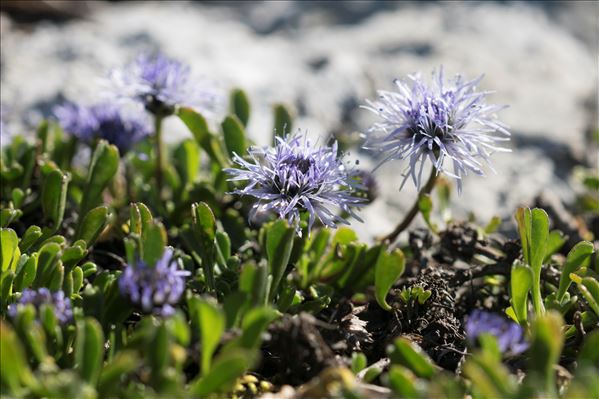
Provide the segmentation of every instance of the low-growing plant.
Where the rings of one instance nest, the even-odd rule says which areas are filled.
[[[145,56],[123,70],[111,72],[114,95],[141,104],[155,123],[152,133],[138,115],[133,123],[121,108],[67,104],[56,110],[57,119],[42,122],[35,134],[16,135],[2,147],[1,169],[0,254],[0,393],[8,397],[268,397],[289,389],[294,397],[472,397],[476,398],[597,397],[599,294],[597,255],[592,239],[571,246],[559,230],[550,230],[550,219],[544,210],[521,208],[515,213],[520,240],[511,240],[496,232],[502,220],[495,218],[483,225],[453,219],[449,210],[451,184],[439,174],[447,174],[461,182],[467,171],[481,174],[480,163],[508,132],[490,114],[500,108],[483,104],[486,93],[474,90],[478,80],[465,82],[459,78],[444,87],[442,72],[431,89],[419,77],[398,85],[400,93],[385,93],[368,107],[384,119],[370,130],[387,133],[381,140],[371,137],[370,146],[390,153],[390,158],[410,158],[407,174],[421,190],[412,209],[394,231],[378,243],[364,243],[347,223],[348,218],[360,219],[360,208],[368,205],[364,174],[348,165],[336,144],[317,146],[300,132],[291,132],[293,113],[281,103],[273,107],[273,147],[257,148],[246,133],[251,110],[249,97],[239,88],[230,93],[229,113],[220,121],[215,110],[222,98],[208,89],[194,90],[184,64],[161,56]],[[166,117],[178,118],[189,130],[192,137],[166,147],[162,123]],[[419,213],[427,228],[410,230],[406,240],[393,243]],[[430,179],[422,186],[421,175],[426,159],[432,160]],[[82,146],[92,150],[88,161],[80,156]],[[449,173],[443,160],[454,162]],[[479,127],[466,129],[475,119]]]

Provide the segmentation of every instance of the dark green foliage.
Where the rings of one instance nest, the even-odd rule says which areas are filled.
[[[249,222],[250,199],[229,195],[235,187],[223,169],[230,165],[233,153],[243,157],[251,143],[246,133],[251,110],[246,93],[236,89],[231,95],[230,113],[213,133],[203,116],[189,108],[178,108],[175,115],[189,128],[193,137],[174,145],[168,155],[163,190],[159,192],[153,181],[155,153],[149,141],[140,142],[135,152],[120,155],[115,147],[103,141],[92,144],[93,156],[88,168],[77,167],[72,161],[79,144],[51,123],[42,123],[33,143],[19,136],[1,150],[0,313],[1,395],[9,397],[255,397],[286,384],[301,385],[304,395],[367,397],[372,391],[383,397],[465,397],[482,398],[597,397],[599,294],[597,259],[592,235],[574,246],[559,230],[550,230],[550,219],[544,210],[522,208],[515,213],[522,251],[499,234],[500,218],[478,226],[453,220],[449,211],[451,188],[441,179],[436,194],[419,197],[418,208],[429,230],[394,248],[382,243],[365,244],[349,226],[331,230],[317,224],[307,236],[304,218],[298,228],[269,214]],[[125,266],[141,260],[152,267],[168,247],[172,246],[178,267],[188,272],[185,293],[171,316],[144,313],[121,294],[118,283]],[[483,335],[475,347],[464,336],[463,320],[473,308],[486,307],[497,313],[505,313],[524,328],[531,347],[525,354],[506,358],[493,335]],[[72,303],[74,320],[62,325],[50,305],[15,307],[26,289],[62,290]],[[292,117],[286,107],[276,104],[273,115],[276,135],[291,133]],[[561,367],[568,369],[567,378],[555,373]],[[585,179],[587,186],[595,187],[593,178]],[[515,370],[526,377],[516,379]]]

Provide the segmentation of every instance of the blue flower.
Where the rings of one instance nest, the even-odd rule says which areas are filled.
[[[510,151],[498,144],[509,139],[510,134],[505,125],[495,119],[494,114],[505,107],[496,105],[486,105],[485,98],[490,92],[478,91],[476,87],[482,77],[466,82],[460,75],[446,82],[441,68],[438,73],[433,72],[433,81],[431,85],[426,84],[419,74],[408,76],[408,81],[395,80],[398,92],[379,91],[379,98],[376,102],[367,100],[368,105],[363,107],[377,114],[381,119],[368,130],[368,137],[365,148],[382,152],[387,155],[382,163],[394,159],[407,159],[408,164],[404,172],[402,187],[410,176],[418,190],[422,184],[422,171],[428,158],[438,173],[443,173],[456,179],[461,193],[462,177],[471,172],[478,175],[484,175],[483,162],[493,171],[489,158],[494,151]]]
[[[125,269],[119,280],[119,288],[122,295],[130,300],[132,304],[140,307],[143,312],[161,315],[168,316],[174,313],[173,305],[177,304],[185,290],[185,278],[191,274],[187,271],[178,269],[178,264],[174,256],[172,249],[166,248],[162,257],[158,260],[154,266],[150,266],[142,261],[138,261],[135,265],[128,265]]]
[[[306,211],[309,215],[308,232],[317,218],[326,226],[336,227],[338,223],[349,223],[331,208],[337,208],[360,220],[351,207],[363,205],[363,200],[353,195],[357,183],[337,156],[337,142],[330,147],[317,147],[300,134],[283,139],[277,136],[275,147],[251,148],[248,152],[250,162],[235,154],[233,160],[240,168],[225,169],[231,177],[229,181],[247,181],[245,188],[233,191],[237,194],[251,196],[259,200],[253,206],[250,220],[258,212],[276,212],[281,219],[285,219],[292,225],[296,226],[297,231],[301,236],[301,230],[299,224],[300,212]]]
[[[205,114],[209,114],[215,110],[216,106],[221,100],[220,95],[205,82],[196,82],[191,77],[189,66],[177,60],[169,58],[161,54],[149,55],[145,54],[139,56],[134,62],[121,69],[116,69],[111,72],[109,77],[111,86],[110,92],[111,96],[121,99],[132,100],[143,105],[148,111],[156,115],[165,116],[172,114],[177,106],[190,106]]]
[[[66,297],[63,291],[52,293],[46,288],[41,288],[37,290],[25,289],[22,293],[17,303],[9,305],[8,310],[8,315],[12,318],[16,317],[19,309],[29,304],[33,305],[38,313],[42,305],[46,305],[52,308],[57,319],[61,325],[65,325],[69,323],[73,320],[73,314],[70,299]]]
[[[118,147],[121,154],[127,152],[137,142],[150,134],[150,129],[146,120],[139,115],[126,114],[120,111],[116,106],[109,104],[100,104],[91,106],[87,106],[71,103],[67,103],[57,107],[54,111],[59,123],[65,131],[88,143],[96,139],[104,139]]]
[[[471,313],[466,322],[465,329],[468,340],[473,344],[476,344],[478,337],[482,334],[489,334],[496,337],[500,350],[504,353],[515,355],[519,354],[527,350],[529,346],[525,339],[523,328],[518,324],[499,315],[482,310],[476,309]]]

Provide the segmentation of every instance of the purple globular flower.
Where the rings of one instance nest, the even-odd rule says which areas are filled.
[[[60,124],[65,131],[77,137],[81,140],[88,143],[96,139],[104,139],[118,147],[121,154],[125,153],[136,143],[150,134],[150,128],[146,120],[140,115],[131,114],[125,113],[115,106],[110,104],[99,104],[91,106],[87,106],[71,103],[67,103],[55,108],[54,112]]]
[[[466,334],[468,339],[472,344],[476,344],[478,337],[482,334],[489,334],[496,337],[501,352],[505,354],[516,355],[521,353],[527,350],[529,346],[525,338],[523,328],[518,324],[499,315],[478,309],[471,313],[466,322],[465,327]]]
[[[172,249],[166,248],[162,256],[154,266],[150,266],[142,261],[138,261],[135,265],[128,265],[125,269],[119,280],[119,288],[122,295],[130,300],[132,304],[137,305],[144,313],[152,313],[165,316],[168,316],[174,313],[173,305],[177,304],[185,290],[185,278],[191,274],[188,271],[179,269],[178,264],[174,256]]]
[[[510,134],[505,125],[495,119],[494,114],[505,107],[485,104],[485,98],[491,92],[477,91],[476,86],[482,78],[466,81],[459,75],[446,82],[441,68],[438,73],[433,72],[432,84],[428,85],[419,75],[408,75],[408,81],[394,80],[398,92],[379,91],[379,99],[375,101],[366,100],[368,105],[363,107],[377,114],[382,120],[371,126],[365,148],[382,152],[387,155],[382,163],[394,159],[406,159],[408,162],[401,188],[410,176],[416,187],[420,190],[424,165],[428,158],[438,173],[443,173],[456,179],[461,193],[462,178],[470,172],[483,176],[483,161],[493,171],[489,158],[494,151],[511,151],[498,145],[500,142],[509,140]]]
[[[220,95],[206,82],[199,82],[192,79],[189,66],[179,61],[160,54],[150,55],[145,54],[139,56],[134,62],[121,69],[113,69],[109,75],[110,95],[119,99],[125,99],[132,100],[143,105],[145,109],[153,114],[163,116],[171,115],[174,111],[176,106],[190,106],[205,114],[213,112],[220,101]]]
[[[8,315],[12,318],[16,318],[18,313],[19,309],[29,304],[33,305],[38,313],[42,305],[46,305],[52,308],[57,319],[61,325],[65,325],[73,321],[73,315],[70,298],[66,297],[63,291],[59,291],[52,293],[46,288],[41,288],[37,290],[25,289],[22,293],[17,303],[8,306]]]
[[[253,205],[250,220],[258,212],[275,212],[281,218],[296,226],[297,231],[301,236],[301,229],[299,225],[300,213],[304,211],[309,214],[308,231],[310,231],[316,218],[329,227],[336,227],[338,223],[349,224],[346,220],[334,212],[334,208],[346,212],[356,219],[360,220],[351,208],[363,205],[363,200],[354,195],[356,182],[337,155],[337,142],[330,147],[316,147],[308,139],[298,134],[284,138],[277,137],[275,147],[250,148],[248,154],[250,162],[235,154],[233,160],[240,168],[225,169],[231,177],[229,181],[248,181],[247,185],[242,189],[234,190],[235,194],[251,196],[259,200]]]
[[[78,104],[68,102],[54,108],[53,112],[63,130],[75,136],[81,140],[87,142],[92,140],[95,135],[98,128],[98,122],[93,112],[91,107],[85,106]]]

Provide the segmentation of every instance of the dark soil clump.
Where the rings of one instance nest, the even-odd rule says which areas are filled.
[[[338,364],[335,354],[329,345],[323,338],[317,326],[319,322],[314,316],[303,313],[296,316],[285,315],[282,319],[271,326],[268,331],[270,337],[265,340],[262,348],[263,354],[263,361],[258,373],[275,384],[283,384],[300,385],[315,377],[324,369]]]

